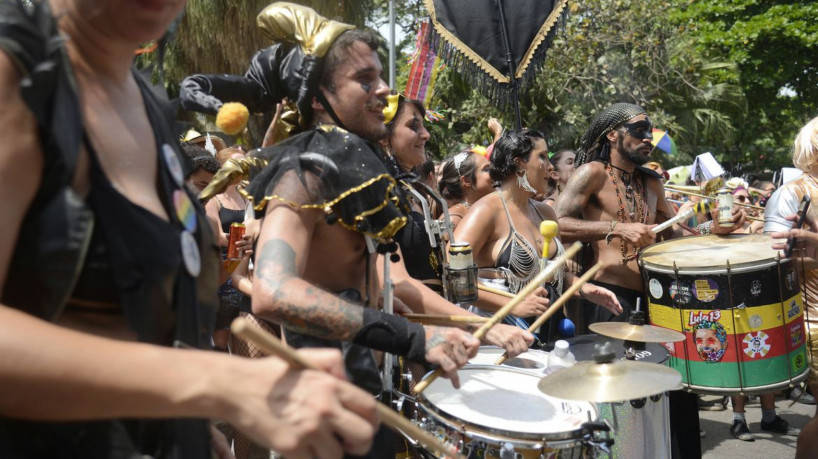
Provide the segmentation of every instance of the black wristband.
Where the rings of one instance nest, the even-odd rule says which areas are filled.
[[[369,308],[364,308],[363,317],[363,326],[353,339],[353,343],[398,355],[404,356],[410,360],[421,363],[426,363],[425,356],[425,331],[422,325],[410,322],[401,317],[388,314]]]

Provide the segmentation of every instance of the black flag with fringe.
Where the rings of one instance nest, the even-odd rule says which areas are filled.
[[[503,106],[508,104],[512,95],[510,69],[506,52],[510,51],[515,72],[514,76],[522,90],[531,81],[544,62],[546,53],[557,31],[555,26],[565,13],[566,0],[508,0],[501,2],[494,0],[425,0],[432,24],[430,42],[442,59],[481,93]],[[509,47],[507,51],[499,8],[503,2]]]

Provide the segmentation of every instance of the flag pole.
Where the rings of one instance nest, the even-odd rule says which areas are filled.
[[[521,114],[519,104],[518,82],[515,76],[516,70],[510,45],[507,26],[505,18],[504,5],[504,0],[497,0],[500,21],[504,45],[506,53],[507,64],[509,68],[509,75],[512,92],[512,100],[516,118],[516,127],[519,131],[522,127],[521,122]]]

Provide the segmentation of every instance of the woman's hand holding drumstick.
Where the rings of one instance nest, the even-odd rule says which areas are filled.
[[[520,303],[531,293],[539,287],[555,273],[566,261],[570,259],[581,249],[582,245],[580,242],[576,242],[566,250],[564,254],[551,262],[545,270],[543,270],[536,276],[505,305],[492,316],[489,321],[482,325],[474,334],[475,338],[482,339],[489,329],[501,321]],[[415,393],[420,394],[432,382],[443,373],[439,368],[436,370],[425,379],[417,384],[414,389]]]
[[[549,306],[548,310],[544,313],[533,323],[529,326],[528,331],[532,333],[543,325],[548,318],[549,318],[567,301],[589,280],[605,265],[601,262],[598,263],[592,267],[582,276],[576,281],[564,292],[562,296]],[[494,364],[499,365],[506,361],[508,354],[504,353]]]
[[[235,319],[231,326],[232,333],[257,346],[268,354],[275,355],[286,361],[293,369],[307,369],[321,371],[321,370],[278,339],[265,331],[254,326],[244,318]],[[460,459],[465,459],[465,457],[443,444],[428,432],[422,429],[387,406],[376,402],[375,406],[382,421],[391,428],[418,441],[426,447],[447,457],[454,457]]]

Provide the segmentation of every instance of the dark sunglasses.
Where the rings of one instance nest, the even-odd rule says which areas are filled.
[[[653,138],[652,130],[653,128],[652,123],[648,120],[643,120],[638,122],[630,123],[623,123],[622,125],[626,132],[632,136],[638,139],[643,140],[647,139],[649,140]]]
[[[750,198],[748,196],[742,195],[737,195],[739,196],[735,196],[735,199],[742,203],[747,202],[745,201],[749,202]]]

